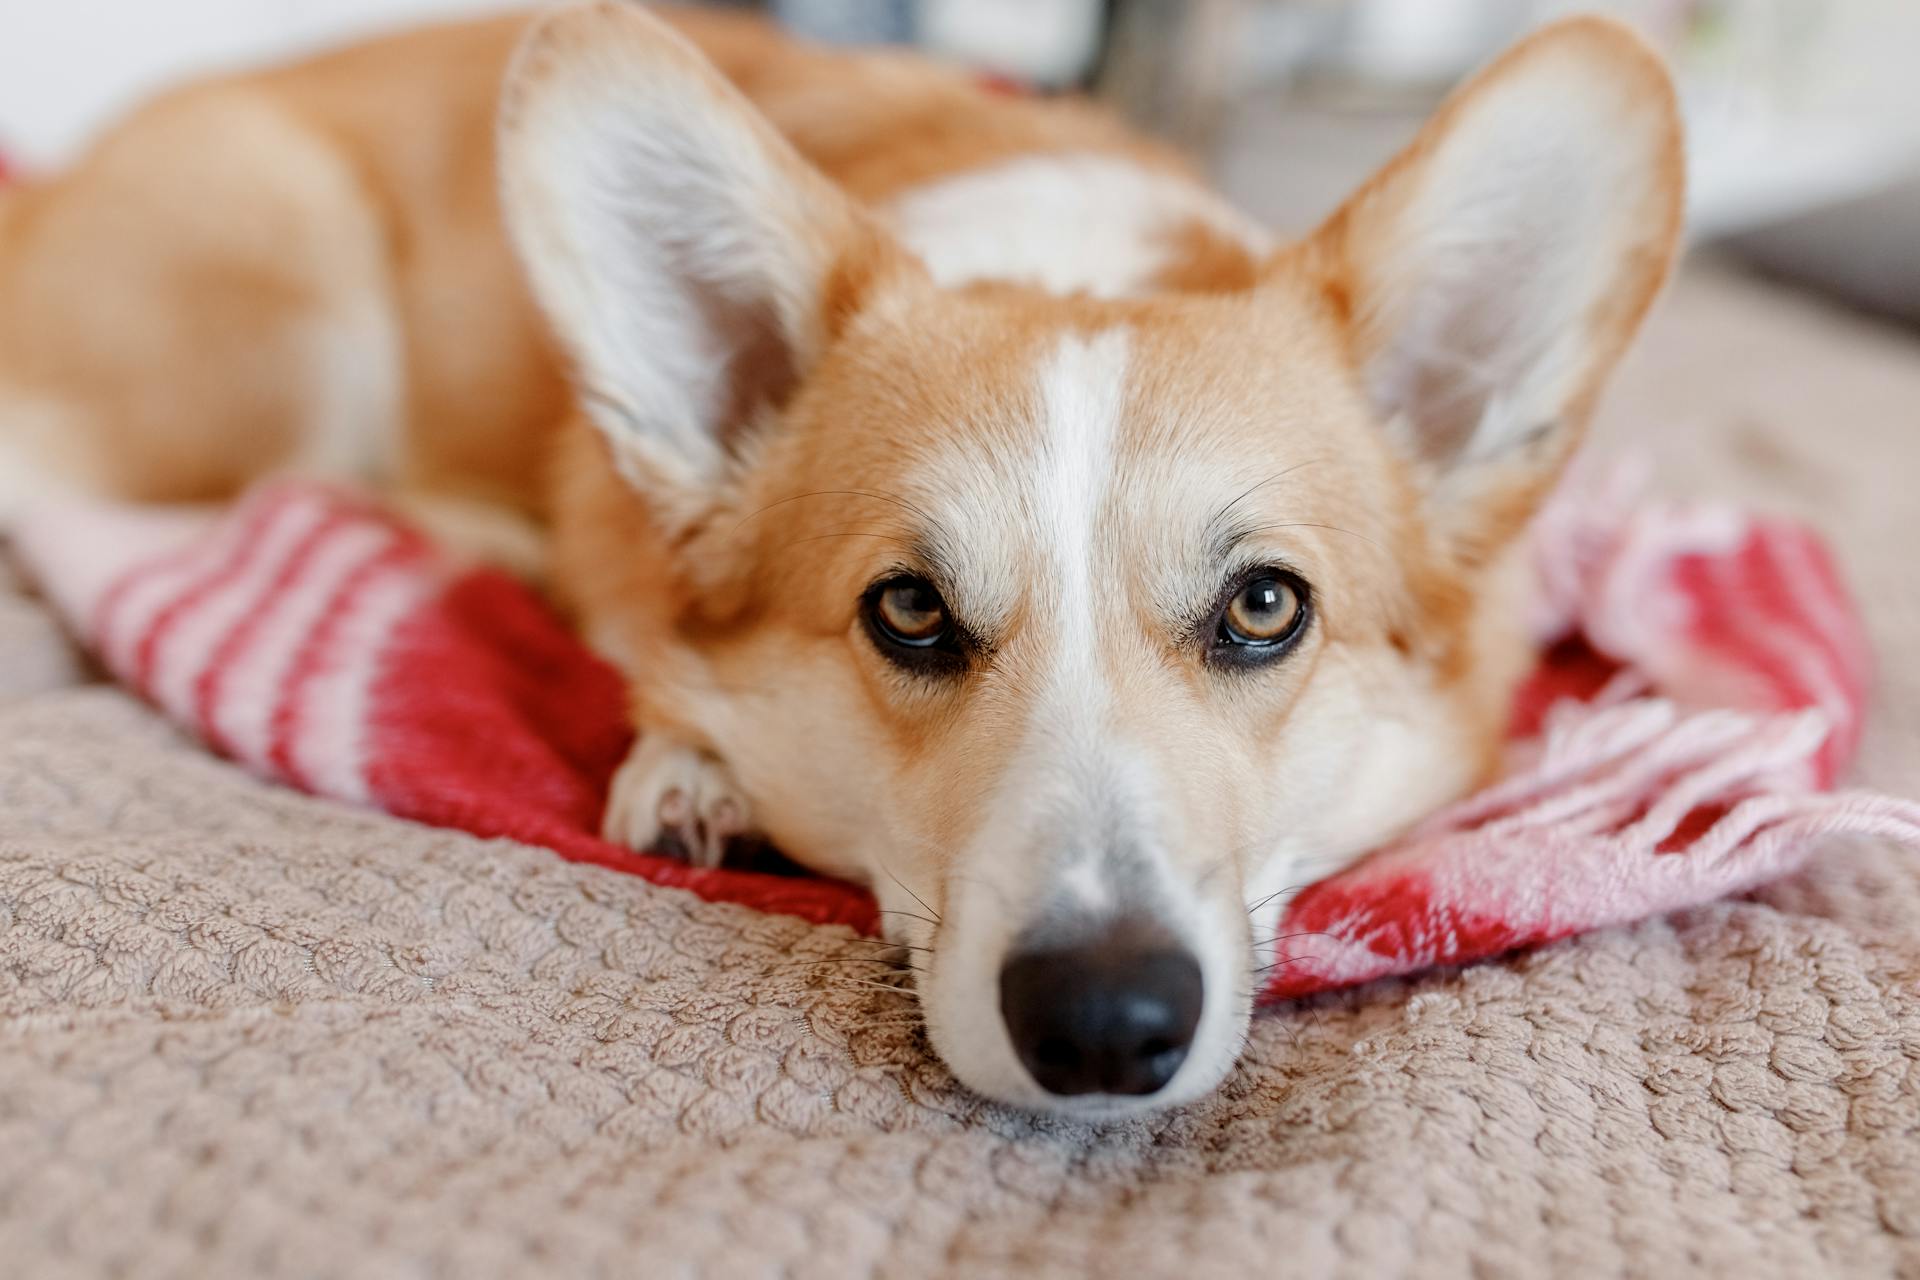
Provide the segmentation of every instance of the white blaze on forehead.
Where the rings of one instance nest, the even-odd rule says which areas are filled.
[[[1024,606],[1038,627],[1057,629],[1063,617],[1083,616],[1090,603],[1099,524],[1113,488],[1117,438],[1126,395],[1128,338],[1124,329],[1064,336],[1034,362],[1027,420],[1010,424],[1012,431],[955,431],[944,449],[930,457],[916,476],[917,502],[935,515],[928,527],[953,578],[947,585],[959,617],[983,635],[996,636]],[[1050,635],[1042,648],[1057,649],[1059,637]]]
[[[1115,904],[1107,843],[1121,834],[1105,829],[1123,816],[1150,786],[1123,786],[1129,751],[1113,738],[1109,722],[1112,700],[1103,654],[1102,580],[1109,549],[1101,545],[1109,517],[1128,370],[1128,334],[1117,329],[1064,338],[1041,366],[1038,379],[1040,423],[1030,461],[1033,559],[1040,579],[1029,587],[1024,661],[1033,662],[1035,696],[1005,784],[1004,802],[1015,811],[1051,811],[1052,822],[1036,823],[1053,846],[1055,893],[1063,893],[1085,911],[1099,913]]]
[[[1124,407],[1128,346],[1126,331],[1114,329],[1090,337],[1070,336],[1063,340],[1039,373],[1043,422],[1033,472],[1040,550],[1052,577],[1044,593],[1049,612],[1077,632],[1092,623],[1097,536],[1112,486],[1119,423]]]
[[[993,167],[965,172],[909,191],[887,208],[896,232],[944,287],[988,279],[1026,283],[1053,293],[1117,297],[1145,293],[1180,250],[1172,234],[1184,225],[1197,224],[1262,254],[1270,247],[1264,231],[1197,183],[1114,156],[1072,153],[1023,156]]]

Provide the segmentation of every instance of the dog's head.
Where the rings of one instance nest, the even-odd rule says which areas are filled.
[[[1618,26],[1581,20],[1535,35],[1454,95],[1412,145],[1309,238],[1266,259],[1249,288],[1104,301],[1006,286],[940,289],[888,229],[808,165],[698,53],[659,23],[617,4],[552,17],[533,36],[510,81],[502,130],[507,210],[537,295],[575,364],[592,447],[575,449],[558,534],[598,626],[632,658],[644,720],[695,737],[732,769],[768,835],[805,863],[871,883],[910,957],[933,1043],[962,1080],[990,1096],[1053,1109],[1109,1112],[1194,1098],[1223,1078],[1242,1042],[1279,899],[1475,784],[1493,761],[1526,654],[1513,592],[1518,535],[1568,457],[1597,391],[1666,274],[1681,216],[1682,162],[1672,93],[1656,59]]]

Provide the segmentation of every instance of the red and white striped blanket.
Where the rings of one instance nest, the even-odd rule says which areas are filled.
[[[1920,804],[1830,789],[1858,742],[1869,664],[1858,615],[1817,539],[1799,526],[1724,510],[1628,502],[1616,490],[1558,498],[1536,525],[1542,665],[1517,704],[1511,763],[1503,781],[1434,816],[1406,838],[1277,905],[1270,997],[1291,996],[1496,953],[1711,900],[1794,869],[1831,833],[1874,834],[1920,845]],[[18,550],[68,623],[113,674],[211,747],[254,771],[313,793],[476,834],[508,837],[718,899],[872,931],[875,909],[862,890],[823,879],[736,869],[706,870],[608,844],[595,833],[609,779],[629,744],[620,677],[588,652],[526,587],[494,570],[457,568],[422,537],[364,498],[320,485],[275,482],[217,514],[69,503],[33,512],[16,531]]]

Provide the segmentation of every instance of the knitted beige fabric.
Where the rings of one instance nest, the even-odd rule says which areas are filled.
[[[268,788],[203,755],[116,691],[90,686],[29,604],[0,604],[0,1274],[11,1276],[923,1276],[938,1275],[1507,1276],[1920,1274],[1920,868],[1880,847],[1833,848],[1810,872],[1747,900],[1571,941],[1500,963],[1373,987],[1263,1014],[1240,1070],[1215,1098],[1169,1116],[1105,1129],[1037,1120],[972,1100],[927,1052],[906,997],[865,984],[850,935],[718,905],[520,847],[421,828]],[[1920,674],[1906,664],[1920,635],[1919,518],[1907,490],[1920,470],[1920,357],[1907,344],[1728,281],[1701,276],[1671,298],[1609,415],[1609,446],[1642,434],[1664,461],[1663,480],[1809,513],[1831,531],[1869,610],[1888,670],[1861,777],[1912,793]]]

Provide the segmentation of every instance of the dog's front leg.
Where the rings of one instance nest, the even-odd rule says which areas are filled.
[[[645,730],[614,777],[603,822],[604,837],[635,850],[653,850],[679,853],[695,866],[709,868],[720,865],[730,842],[750,833],[749,804],[728,767],[709,752],[660,732]]]

